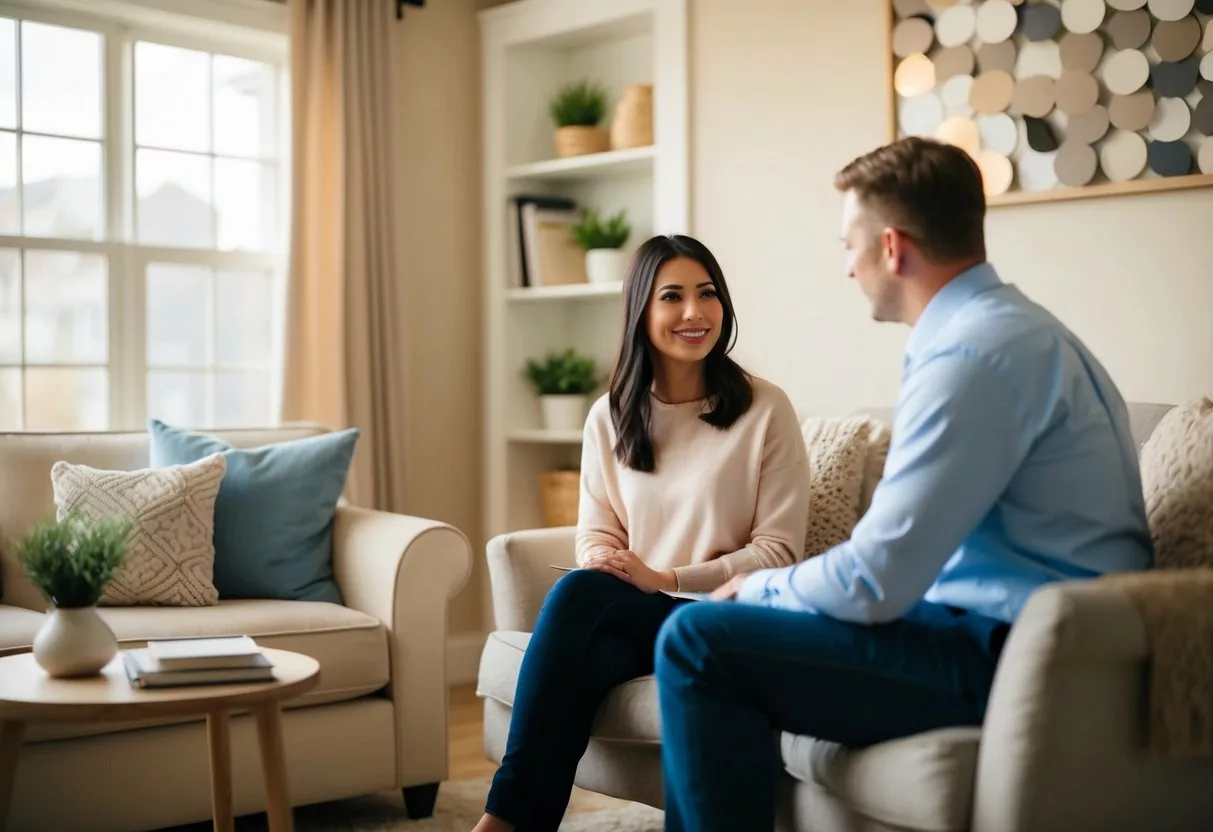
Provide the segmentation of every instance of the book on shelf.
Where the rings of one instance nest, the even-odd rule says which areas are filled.
[[[134,687],[166,687],[191,685],[273,681],[272,664],[252,638],[246,636],[149,639],[146,648],[123,650],[123,661],[128,679]]]
[[[508,231],[510,251],[509,263],[510,285],[517,288],[561,285],[587,282],[584,253],[570,235],[570,229],[580,218],[577,202],[567,197],[543,195],[516,195],[510,201]]]

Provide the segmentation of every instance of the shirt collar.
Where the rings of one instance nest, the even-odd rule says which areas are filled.
[[[940,330],[957,310],[968,301],[979,294],[1001,285],[1001,281],[993,266],[987,262],[982,262],[960,273],[941,288],[928,303],[920,317],[913,327],[905,347],[905,359],[907,364],[916,358],[934,334]]]

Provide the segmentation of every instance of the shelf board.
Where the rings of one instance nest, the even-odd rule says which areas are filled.
[[[577,430],[567,431],[555,431],[539,429],[531,429],[529,430],[515,430],[507,433],[507,439],[512,442],[538,444],[580,444],[582,440],[582,432]]]
[[[622,283],[576,283],[562,285],[535,287],[517,287],[507,290],[507,299],[511,301],[524,301],[529,302],[584,298],[617,297],[622,294]]]
[[[531,180],[560,181],[611,178],[627,175],[651,174],[656,153],[654,145],[550,160],[514,166],[507,169],[507,177],[512,180]]]

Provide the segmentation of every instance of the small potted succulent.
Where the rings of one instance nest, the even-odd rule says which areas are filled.
[[[624,210],[603,221],[594,209],[586,209],[582,214],[580,221],[570,227],[571,236],[585,252],[585,263],[587,279],[592,283],[614,283],[623,281],[626,263],[623,247],[632,232]]]
[[[549,104],[549,112],[555,126],[554,142],[558,157],[567,157],[608,151],[610,144],[610,135],[600,125],[605,116],[607,107],[607,96],[603,87],[587,80],[564,85],[558,89]]]
[[[589,397],[599,386],[595,361],[591,358],[579,355],[572,347],[561,353],[551,352],[541,361],[527,360],[525,374],[534,386],[539,399],[544,429],[554,431],[579,431],[584,427],[589,405]]]
[[[69,512],[61,518],[44,520],[14,543],[14,551],[24,571],[50,604],[46,619],[35,636],[32,644],[35,661],[53,677],[64,678],[95,675],[117,654],[118,645],[114,633],[97,613],[96,606],[106,586],[127,554],[131,521],[114,516],[91,521],[78,512]]]

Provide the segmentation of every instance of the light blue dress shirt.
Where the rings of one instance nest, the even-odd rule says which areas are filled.
[[[1153,558],[1136,452],[1124,401],[1105,370],[1077,338],[1050,313],[1001,280],[991,265],[983,263],[953,278],[930,302],[908,337],[902,385],[884,475],[850,540],[795,566],[755,572],[742,583],[737,601],[784,609],[816,612],[847,621],[875,623],[897,620],[923,599],[1013,623],[1031,592],[1046,583],[1151,567]]]

